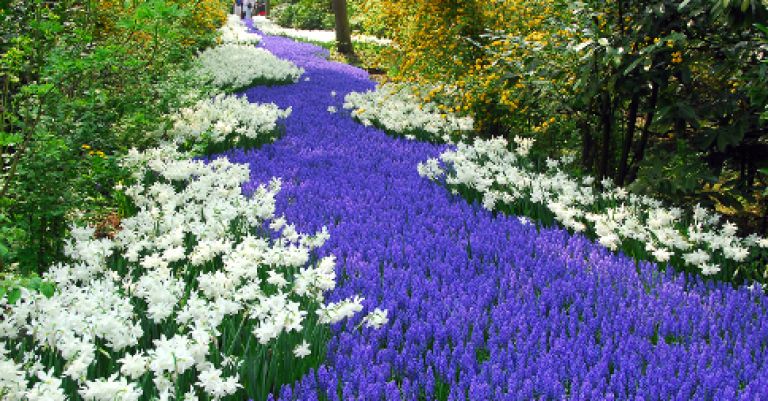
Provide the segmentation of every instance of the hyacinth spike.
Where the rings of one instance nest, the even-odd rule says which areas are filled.
[[[326,350],[331,354],[312,379],[316,387],[295,386],[297,399],[310,399],[314,391],[329,399],[339,399],[339,391],[358,399],[414,400],[414,394],[434,394],[434,399],[463,400],[471,393],[480,399],[625,399],[675,399],[683,389],[694,399],[718,395],[727,400],[767,398],[768,366],[768,302],[765,295],[658,270],[656,266],[611,253],[580,235],[572,236],[562,229],[533,227],[514,216],[494,215],[477,204],[468,204],[440,186],[418,175],[417,165],[453,147],[392,138],[380,130],[358,124],[351,117],[327,112],[329,93],[365,92],[375,87],[362,70],[324,60],[322,48],[264,34],[260,45],[303,68],[313,78],[290,87],[255,87],[245,92],[251,102],[272,102],[283,108],[292,107],[284,137],[260,150],[226,154],[234,162],[250,163],[252,174],[247,189],[274,176],[282,176],[287,185],[277,197],[276,209],[305,232],[326,225],[333,234],[320,251],[336,255],[340,284],[327,299],[335,302],[356,293],[389,310],[389,322],[373,336],[351,324],[337,326]]]

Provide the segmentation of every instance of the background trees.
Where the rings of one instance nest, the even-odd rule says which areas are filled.
[[[579,162],[573,167],[583,173],[613,180],[643,193],[652,193],[678,203],[709,203],[727,211],[741,213],[743,225],[759,230],[766,230],[764,192],[767,178],[762,169],[768,167],[768,140],[765,122],[766,35],[764,26],[766,8],[760,1],[645,1],[623,0],[601,1],[521,0],[475,1],[423,0],[406,3],[382,0],[385,19],[399,50],[390,76],[397,80],[417,80],[437,85],[430,97],[442,99],[447,110],[467,112],[477,119],[480,135],[524,135],[538,138],[537,151],[543,156],[572,155]]]

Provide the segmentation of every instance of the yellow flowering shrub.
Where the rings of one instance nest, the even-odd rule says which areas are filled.
[[[190,33],[173,44],[177,46],[186,47],[199,45],[197,39],[211,35],[215,30],[226,22],[228,8],[231,3],[227,0],[199,0],[195,1],[179,0],[169,0],[153,2],[147,0],[128,2],[121,0],[96,0],[94,12],[99,26],[97,34],[100,38],[113,37],[122,37],[134,44],[143,51],[154,45],[154,39],[151,30],[137,30],[135,26],[127,25],[120,22],[133,19],[138,15],[145,15],[136,11],[140,7],[146,7],[157,12],[157,17],[170,19],[167,23],[176,22]],[[176,10],[176,13],[168,13],[168,10]],[[169,21],[174,18],[178,21]]]
[[[399,81],[417,81],[447,85],[452,91],[439,86],[424,101],[443,101],[446,111],[473,114],[481,131],[499,133],[501,120],[519,120],[523,126],[535,131],[554,124],[551,116],[531,116],[529,102],[543,93],[566,95],[569,79],[553,82],[527,73],[529,58],[540,57],[543,52],[550,52],[547,58],[551,63],[559,62],[555,46],[572,39],[572,30],[564,29],[570,18],[566,2],[558,0],[506,0],[490,1],[468,0],[420,0],[404,3],[388,0],[374,0],[385,5],[381,9],[392,32],[398,58],[392,79]]]
[[[414,0],[405,3],[393,0],[366,0],[378,5],[394,41],[395,67],[390,69],[390,80],[417,81],[432,90],[423,94],[424,100],[440,103],[445,111],[470,114],[480,135],[537,136],[537,151],[546,156],[578,155],[578,171],[667,198],[674,202],[746,205],[764,190],[766,131],[768,94],[766,60],[768,2],[750,1],[584,0]],[[710,187],[715,180],[721,187]]]
[[[226,22],[227,16],[227,11],[231,5],[231,1],[227,0],[200,0],[196,1],[180,0],[172,0],[173,3],[187,10],[190,14],[186,20],[188,25],[195,33],[202,34],[213,31],[222,26]]]

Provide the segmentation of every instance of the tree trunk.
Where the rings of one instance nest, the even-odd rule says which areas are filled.
[[[616,179],[617,186],[623,186],[628,172],[630,151],[633,141],[637,123],[637,115],[640,101],[640,97],[639,93],[635,93],[632,97],[629,108],[627,126],[623,140],[618,172]]]
[[[594,142],[591,130],[591,127],[588,120],[585,118],[579,123],[582,136],[582,167],[591,174],[593,173],[593,168],[594,164],[593,153]]]
[[[642,133],[640,139],[636,145],[634,150],[629,172],[625,183],[630,183],[636,179],[640,164],[644,158],[645,151],[649,137],[651,125],[655,116],[656,106],[658,99],[659,85],[652,82],[652,89],[651,96],[649,100],[648,111]]]
[[[351,38],[351,34],[349,20],[347,12],[347,5],[346,0],[332,0],[332,3],[335,16],[335,29],[338,52],[345,55],[353,55],[354,51]]]
[[[601,141],[600,160],[598,168],[598,178],[601,179],[608,177],[608,173],[610,154],[610,144],[613,127],[613,120],[610,94],[604,89],[601,96],[600,114],[602,130]]]

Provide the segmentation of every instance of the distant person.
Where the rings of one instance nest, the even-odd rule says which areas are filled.
[[[243,0],[236,0],[234,4],[233,10],[233,14],[241,17],[242,19],[243,17],[242,12]]]
[[[246,20],[251,20],[252,18],[252,13],[253,5],[252,1],[254,0],[246,0],[245,12],[245,16]]]

